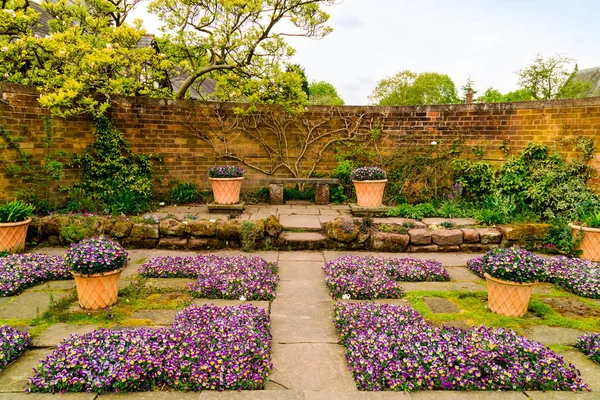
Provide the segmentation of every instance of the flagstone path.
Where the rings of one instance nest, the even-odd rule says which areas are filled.
[[[333,302],[325,285],[322,267],[324,262],[348,254],[373,255],[383,257],[408,257],[409,254],[335,252],[331,251],[299,252],[259,252],[251,253],[279,263],[280,280],[275,301],[251,302],[268,310],[271,320],[273,370],[264,391],[183,393],[179,392],[157,392],[114,394],[24,394],[27,380],[39,360],[47,356],[62,339],[74,333],[82,334],[97,328],[93,325],[54,324],[32,340],[32,348],[0,373],[0,400],[19,400],[23,399],[112,400],[122,399],[143,400],[206,400],[210,399],[227,400],[330,400],[339,399],[360,400],[377,399],[430,400],[479,399],[484,400],[509,400],[600,399],[600,366],[592,362],[578,351],[565,351],[559,353],[581,370],[584,379],[595,392],[590,393],[538,392],[456,392],[425,391],[415,393],[357,392],[352,375],[347,367],[344,348],[337,343],[338,337],[333,324]],[[17,296],[0,299],[0,319],[33,319],[49,307],[50,302],[66,297],[73,291],[73,283],[69,281],[45,283],[29,289]],[[439,259],[449,271],[452,281],[445,282],[401,283],[405,291],[429,290],[441,291],[456,290],[485,290],[485,283],[465,267],[467,260],[478,255],[459,253],[413,254],[409,257]],[[525,330],[525,335],[547,344],[573,345],[576,339],[583,332],[573,329],[536,326]],[[191,255],[196,253],[159,250],[130,250],[130,262],[123,275],[122,286],[126,286],[136,278],[138,268],[146,258],[162,255]],[[171,325],[176,310],[139,310],[129,320],[155,327]],[[457,305],[445,299],[429,297],[423,300],[432,313],[457,313]],[[180,291],[184,291],[190,279],[149,279],[146,285]],[[221,306],[242,303],[237,301],[194,299],[195,304],[214,303]],[[40,249],[43,253],[61,254],[65,249]],[[386,303],[408,305],[407,300],[380,300]],[[452,321],[451,325],[464,328],[468,327],[465,321]],[[222,251],[218,254],[243,254],[238,251]],[[543,287],[537,292],[544,293],[550,289]]]

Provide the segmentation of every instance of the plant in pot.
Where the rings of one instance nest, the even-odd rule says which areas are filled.
[[[594,261],[600,261],[600,205],[596,202],[589,202],[581,205],[574,213],[574,220],[576,223],[569,225],[572,231],[573,236],[579,244],[579,250],[581,250],[580,258],[585,260]]]
[[[488,307],[491,311],[503,316],[523,316],[527,311],[530,298],[535,283],[544,279],[546,273],[544,260],[532,253],[520,248],[504,248],[491,250],[481,258],[481,264],[488,287]]]
[[[235,204],[239,203],[240,193],[244,172],[243,168],[236,166],[216,166],[209,168],[209,178],[212,187],[215,203],[226,205]]]
[[[128,255],[125,249],[117,243],[105,237],[98,237],[85,239],[71,246],[65,256],[65,263],[73,275],[76,283],[79,303],[82,308],[95,310],[108,307],[116,303],[117,299],[119,281],[121,273],[127,263]]]
[[[358,207],[381,207],[385,186],[387,181],[386,177],[386,173],[382,168],[370,166],[368,167],[362,167],[352,170],[351,177],[356,191]]]
[[[10,203],[7,199],[4,203],[0,203],[0,252],[15,252],[24,249],[28,226],[31,221],[31,217],[33,214],[34,206],[16,199]]]

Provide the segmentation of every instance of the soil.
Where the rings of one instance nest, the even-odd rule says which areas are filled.
[[[575,298],[567,298],[557,297],[555,298],[543,298],[542,301],[551,306],[554,310],[567,317],[600,317],[600,309],[592,307]]]

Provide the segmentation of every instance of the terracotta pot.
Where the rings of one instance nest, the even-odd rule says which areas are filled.
[[[357,196],[357,200],[358,206],[363,207],[381,207],[385,187],[387,179],[383,180],[369,181],[359,181],[353,180],[353,181]]]
[[[19,251],[24,249],[27,232],[28,227],[31,221],[31,217],[26,220],[21,222],[7,223],[0,223],[0,252],[5,251],[14,252]]]
[[[488,307],[491,311],[504,316],[515,316],[520,317],[524,315],[527,311],[530,298],[535,282],[529,283],[519,283],[507,281],[495,278],[485,273],[488,289]]]
[[[222,204],[226,205],[239,203],[240,193],[242,182],[245,177],[240,177],[238,178],[209,178],[212,187],[214,198],[216,204]]]
[[[117,270],[91,275],[85,275],[71,272],[74,277],[76,283],[79,303],[82,308],[93,310],[102,309],[111,306],[117,302],[118,289],[120,277],[123,268]]]
[[[600,261],[600,229],[596,228],[591,228],[574,225],[569,225],[572,230],[573,236],[577,235],[582,231],[584,232],[584,236],[579,246],[579,249],[582,250],[582,254],[579,256],[581,259],[593,261]]]

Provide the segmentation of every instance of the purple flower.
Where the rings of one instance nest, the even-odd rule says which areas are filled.
[[[209,178],[233,178],[242,177],[244,173],[243,168],[238,166],[214,166],[209,168]]]
[[[415,282],[420,281],[449,281],[450,277],[440,262],[432,260],[420,260],[408,258],[400,259],[394,259],[354,256],[344,256],[325,263],[324,267],[326,283],[333,298],[340,298],[346,294],[355,299],[400,298],[403,292],[397,281]]]
[[[597,363],[600,363],[600,333],[589,333],[579,337],[575,347],[581,350],[582,352],[590,357],[590,359]]]
[[[50,280],[67,280],[73,278],[65,264],[63,258],[59,256],[51,256],[40,254],[15,254],[0,258],[0,296],[10,296],[18,293],[25,289]]]
[[[5,326],[0,326],[0,370],[2,370],[22,353],[24,352],[30,341],[30,337],[28,333],[22,332],[9,326],[3,325]]]
[[[127,261],[127,252],[121,245],[105,237],[99,237],[97,238],[88,238],[72,245],[67,252],[65,256],[65,263],[70,270],[80,274],[89,275],[117,270],[124,267]]]
[[[467,267],[481,277],[486,273],[495,278],[507,281],[521,283],[543,281],[546,277],[545,263],[543,259],[530,252],[520,248],[499,248],[490,251],[480,258],[472,259],[467,262]]]
[[[351,171],[351,179],[354,180],[359,181],[382,180],[386,179],[386,172],[382,169],[378,167],[371,166],[367,167],[363,167],[357,168]]]

